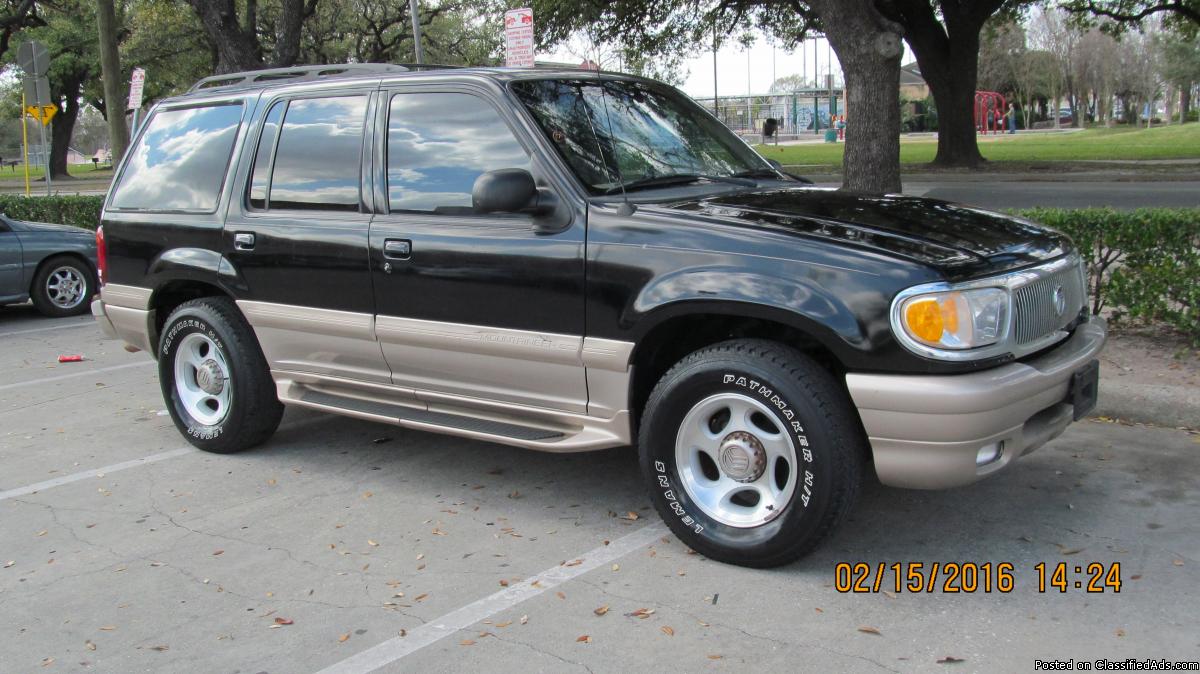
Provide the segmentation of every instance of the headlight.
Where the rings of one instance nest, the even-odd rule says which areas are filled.
[[[923,293],[906,298],[899,304],[896,318],[900,329],[915,342],[932,348],[958,350],[972,349],[996,343],[1004,337],[1008,317],[1009,293],[1002,288],[974,288],[970,289]]]

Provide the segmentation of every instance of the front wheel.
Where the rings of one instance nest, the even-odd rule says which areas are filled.
[[[194,446],[209,452],[228,453],[247,449],[263,442],[273,434],[281,419],[283,406],[278,400],[266,361],[252,331],[233,304],[225,298],[209,297],[186,302],[175,309],[165,323],[158,349],[160,384],[169,413],[178,429]]]
[[[771,341],[746,339],[721,343],[690,354],[662,377],[647,402],[639,438],[640,463],[654,505],[676,535],[690,547],[718,561],[753,567],[773,567],[791,562],[810,552],[846,517],[856,498],[862,478],[865,438],[847,396],[827,371],[798,351]]]

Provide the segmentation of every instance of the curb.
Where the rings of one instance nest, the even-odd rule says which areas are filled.
[[[1098,405],[1090,416],[1100,416],[1164,427],[1177,428],[1200,429],[1200,388],[1185,386],[1119,383],[1101,378]]]

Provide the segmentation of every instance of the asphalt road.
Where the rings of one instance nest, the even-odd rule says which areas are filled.
[[[659,524],[643,493],[628,449],[570,456],[542,454],[293,410],[268,446],[234,456],[209,455],[190,449],[165,416],[151,359],[104,338],[88,319],[42,320],[26,308],[0,310],[0,671],[406,672],[849,671],[1032,671],[1034,659],[1159,658],[1200,661],[1200,444],[1187,432],[1084,421],[1003,475],[953,492],[910,492],[869,485],[850,522],[812,556],[785,568],[760,572],[713,563],[689,552]],[[876,593],[838,593],[836,563],[1012,563],[1015,587],[1008,593],[895,592],[889,575]],[[1121,565],[1121,592],[1086,593],[1072,584],[1089,562]],[[1068,564],[1068,589],[1039,593],[1035,564]],[[63,353],[85,355],[82,363],[57,364]]]

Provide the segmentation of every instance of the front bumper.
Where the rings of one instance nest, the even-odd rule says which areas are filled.
[[[1058,436],[1073,420],[1074,408],[1068,396],[1073,374],[1092,363],[1102,348],[1108,335],[1105,320],[1095,316],[1058,347],[1036,358],[974,373],[959,375],[913,375],[847,374],[847,385],[871,444],[877,476],[885,485],[922,489],[940,489],[968,484],[1005,468],[1015,460]]]

